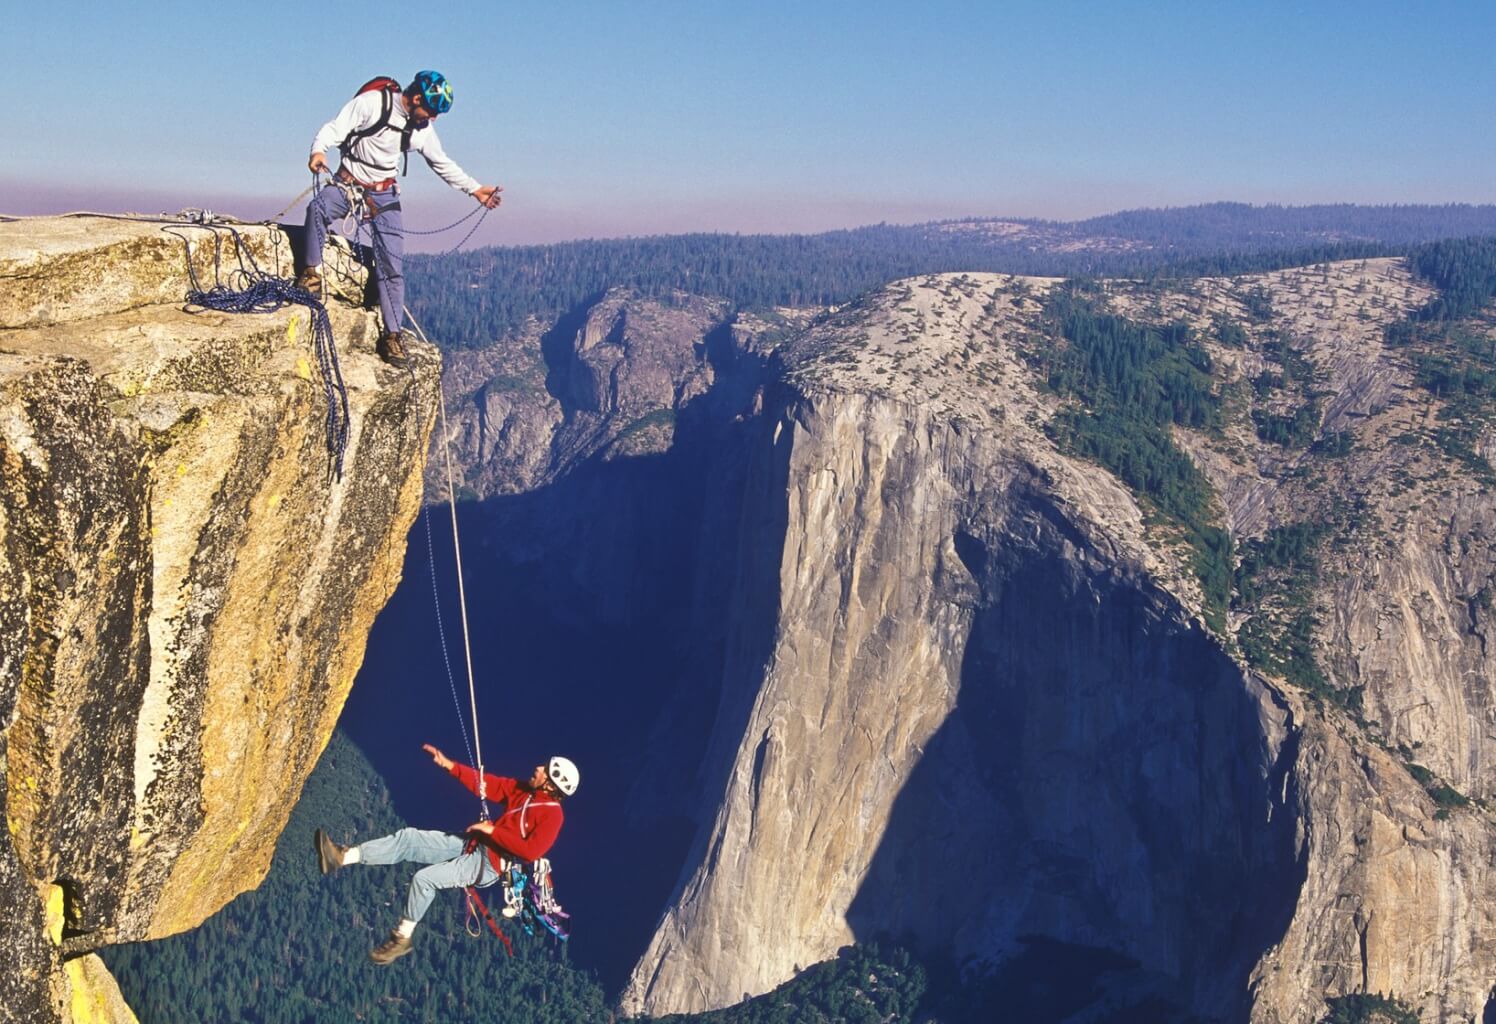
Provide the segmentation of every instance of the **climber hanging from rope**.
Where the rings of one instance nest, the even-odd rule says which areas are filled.
[[[341,159],[331,187],[318,190],[306,213],[306,266],[296,283],[317,298],[323,298],[322,258],[329,223],[361,210],[372,226],[377,287],[384,327],[376,347],[381,358],[395,366],[405,366],[403,256],[405,235],[396,173],[401,155],[413,150],[421,154],[435,173],[455,189],[470,195],[489,210],[500,206],[502,187],[481,185],[445,154],[433,122],[452,107],[452,89],[442,74],[425,69],[403,90],[395,80],[381,76],[366,83],[332,120],[323,125],[313,141],[308,166],[314,175],[330,171],[326,153],[337,144]]]
[[[440,888],[484,888],[504,879],[517,862],[541,862],[556,839],[564,820],[561,801],[575,793],[580,779],[576,766],[568,758],[553,756],[546,765],[537,765],[527,782],[483,773],[449,759],[437,748],[429,744],[422,746],[437,766],[446,770],[483,801],[491,798],[505,805],[498,817],[474,822],[463,835],[412,828],[350,847],[339,846],[320,828],[314,835],[323,875],[353,864],[385,865],[409,861],[429,865],[416,872],[411,881],[403,917],[388,939],[369,954],[375,964],[387,964],[411,951],[413,931]]]

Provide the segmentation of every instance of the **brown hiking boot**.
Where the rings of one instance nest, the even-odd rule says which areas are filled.
[[[411,938],[402,936],[397,932],[392,931],[389,938],[382,944],[370,952],[369,958],[374,964],[385,965],[411,952],[413,944]]]
[[[408,366],[408,357],[404,342],[405,337],[404,332],[386,332],[381,335],[376,346],[376,350],[381,359],[392,366],[403,367]]]
[[[296,285],[309,293],[320,302],[323,298],[323,280],[318,268],[309,267],[304,269],[297,279]]]
[[[325,875],[332,873],[343,866],[343,859],[346,848],[338,845],[332,841],[322,829],[316,829],[315,838],[321,871]]]

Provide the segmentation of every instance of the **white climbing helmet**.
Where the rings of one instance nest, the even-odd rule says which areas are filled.
[[[550,760],[547,767],[547,773],[550,780],[563,794],[569,796],[575,793],[579,783],[579,773],[575,764],[567,758],[560,756],[553,756]]]

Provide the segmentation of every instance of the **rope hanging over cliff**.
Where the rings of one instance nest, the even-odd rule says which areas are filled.
[[[476,769],[479,781],[480,801],[484,817],[488,818],[488,807],[484,790],[484,771],[474,675],[456,506],[444,394],[439,386],[438,390],[439,412],[439,429],[441,433],[448,500],[450,510],[464,648],[467,672]],[[422,341],[431,344],[424,330],[407,307],[404,311]],[[447,656],[443,632],[443,657]],[[461,711],[459,707],[458,714],[461,722]],[[433,578],[433,592],[435,597],[435,586]]]
[[[342,375],[329,316],[323,303],[293,281],[262,271],[237,230],[228,225],[197,224],[189,226],[212,232],[214,239],[214,285],[203,289],[192,264],[190,239],[173,229],[164,229],[182,238],[188,249],[187,267],[191,283],[186,299],[189,305],[230,313],[270,313],[294,304],[304,306],[309,310],[313,340],[325,394],[327,447],[335,478],[341,480],[349,434],[350,416],[347,388]],[[223,283],[221,229],[234,237],[238,267],[231,276],[237,289]]]

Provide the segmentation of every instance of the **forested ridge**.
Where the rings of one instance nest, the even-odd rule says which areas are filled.
[[[1130,211],[1078,222],[968,220],[909,226],[881,225],[810,235],[689,234],[490,248],[408,260],[409,302],[423,325],[440,344],[454,348],[483,347],[531,318],[549,321],[614,287],[627,287],[657,298],[680,292],[727,299],[739,308],[838,305],[893,279],[946,271],[997,272],[1044,276],[1182,277],[1244,273],[1335,260],[1404,253],[1414,245],[1452,237],[1496,234],[1496,206],[1359,206],[1263,207],[1220,203],[1175,209]]]
[[[313,831],[320,826],[341,842],[369,839],[403,828],[382,782],[359,749],[337,732],[307,783],[276,848],[269,874],[259,888],[240,896],[196,930],[162,940],[107,948],[101,953],[142,1024],[176,1024],[183,1021],[307,1024],[362,1021],[498,1021],[543,1024],[610,1020],[602,990],[590,973],[571,964],[562,946],[545,936],[527,937],[512,928],[516,957],[508,958],[498,940],[484,928],[476,939],[464,933],[463,897],[457,892],[441,892],[417,932],[414,952],[386,968],[376,967],[366,957],[398,921],[414,866],[350,867],[324,879],[314,850]],[[557,877],[559,896],[565,900],[565,880]]]
[[[348,1021],[499,1022],[506,1024],[580,1024],[617,1020],[596,977],[547,936],[528,937],[508,924],[517,956],[510,958],[486,928],[475,938],[464,932],[463,900],[458,892],[442,892],[417,930],[414,951],[386,968],[372,965],[365,956],[397,920],[414,866],[350,867],[322,877],[311,837],[319,825],[342,841],[368,839],[403,827],[382,781],[359,749],[339,731],[314,770],[279,842],[266,880],[191,932],[161,940],[108,947],[100,952],[141,1024],[207,1021],[223,1024],[343,1024]],[[922,962],[900,945],[873,943],[847,947],[836,958],[809,968],[773,991],[724,1010],[660,1018],[672,1024],[984,1024],[994,1000],[1040,1008],[1052,984],[1094,984],[1105,972],[1135,967],[1124,958],[1052,944],[1024,954],[1017,965],[962,981],[954,965],[937,953]],[[607,920],[580,920],[573,943],[608,927]],[[491,888],[484,893],[492,907],[499,894]],[[558,895],[565,900],[565,880],[558,877]]]
[[[1045,301],[1045,317],[1055,338],[1065,342],[1026,353],[1045,373],[1047,385],[1063,396],[1080,400],[1078,405],[1062,410],[1049,426],[1050,434],[1065,448],[1102,464],[1182,529],[1203,592],[1206,619],[1217,632],[1225,634],[1225,610],[1231,593],[1232,540],[1216,519],[1213,488],[1191,458],[1173,442],[1169,428],[1174,425],[1201,430],[1219,429],[1222,404],[1213,387],[1211,358],[1185,323],[1151,327],[1100,311],[1099,298],[1072,283],[1053,290]]]

